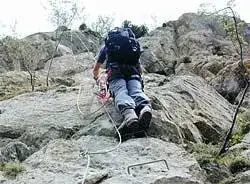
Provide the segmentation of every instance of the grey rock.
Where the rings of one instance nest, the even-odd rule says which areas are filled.
[[[85,31],[67,31],[63,32],[62,38],[61,40],[61,44],[69,48],[73,51],[74,54],[77,54],[85,52],[89,52],[96,53],[100,44],[101,36],[100,38],[97,34],[89,32],[88,30],[83,30]]]
[[[93,53],[81,53],[83,54],[73,55],[69,55],[63,56],[59,58],[54,58],[50,69],[50,77],[54,78],[57,77],[64,77],[73,76],[77,74],[85,71],[90,69],[94,63],[94,57]],[[46,75],[50,65],[50,62],[49,62],[45,65],[44,70],[41,70],[42,73],[46,73]],[[85,75],[81,77],[86,77]]]
[[[144,50],[141,59],[142,64],[146,71],[144,77],[145,91],[151,99],[153,110],[153,120],[147,135],[155,138],[132,139],[122,143],[118,148],[105,154],[90,154],[90,166],[87,174],[86,183],[90,184],[97,183],[117,184],[122,183],[188,183],[192,184],[201,183],[206,183],[205,175],[194,158],[181,148],[186,142],[207,142],[218,143],[230,126],[235,107],[227,101],[233,102],[244,86],[238,65],[239,58],[232,43],[227,38],[216,17],[210,18],[188,13],[182,16],[176,21],[169,21],[164,28],[158,28],[145,37],[139,39]],[[21,70],[20,64],[4,55],[4,48],[0,46],[0,72],[4,72],[0,77],[0,101],[0,118],[0,147],[2,160],[24,160],[25,170],[14,180],[8,180],[0,176],[0,183],[15,183],[19,184],[40,183],[82,183],[87,166],[87,157],[80,156],[80,151],[87,151],[94,152],[100,150],[106,151],[115,148],[118,143],[114,137],[115,133],[114,124],[119,125],[122,120],[121,115],[116,111],[112,100],[103,107],[96,97],[91,70],[95,60],[94,56],[100,44],[100,37],[88,28],[80,32],[65,30],[52,63],[49,81],[51,90],[46,92],[35,92],[23,94],[30,91],[28,72],[9,72],[9,70]],[[36,81],[36,90],[42,90],[51,60],[58,38],[55,32],[49,33],[37,33],[24,38],[42,51],[42,58],[37,66]],[[149,161],[161,159],[166,159],[169,169],[161,162],[147,164],[141,167],[135,166],[131,167],[131,174],[127,173],[128,166]],[[221,175],[227,174],[211,168],[216,174]],[[249,150],[247,146],[243,155],[249,156]],[[112,118],[115,122],[110,122],[106,109]],[[247,94],[245,104],[246,108],[249,100]],[[11,97],[15,97],[8,100],[3,100]],[[247,134],[244,140],[248,140]]]
[[[147,72],[160,74],[168,76],[177,74],[180,75],[186,75],[195,74],[201,76],[208,82],[215,87],[218,92],[231,102],[233,102],[244,85],[243,73],[237,66],[240,58],[236,51],[233,43],[226,37],[226,33],[220,20],[220,16],[212,16],[199,15],[191,13],[185,13],[178,20],[166,22],[166,27],[157,29],[151,32],[149,36],[140,39],[144,52],[141,58],[142,63]],[[248,50],[244,50],[244,55],[248,56]]]
[[[249,143],[250,145],[250,132],[245,135],[244,136],[243,140],[245,143]]]
[[[207,141],[218,142],[230,126],[234,112],[234,107],[201,78],[194,76],[177,76],[172,79],[161,86],[154,86],[149,83],[150,88],[147,88],[147,84],[145,90],[152,100],[153,103],[158,102],[158,112],[157,118],[153,120],[152,124],[158,124],[165,119],[165,124],[161,125],[161,129],[164,130],[164,126],[168,127],[166,119],[167,119],[175,124],[180,128],[167,128],[169,132],[173,131],[175,136],[180,135],[186,139],[199,142],[200,140]],[[159,134],[159,137],[164,136],[169,136],[166,132],[163,134]],[[182,129],[181,133],[176,133],[176,129]],[[153,105],[153,107],[157,105]]]
[[[195,159],[188,154],[183,149],[178,147],[174,144],[161,141],[153,138],[131,139],[121,144],[118,148],[111,152],[104,154],[92,154],[90,153],[102,150],[109,150],[115,147],[117,143],[114,139],[98,136],[87,136],[80,139],[67,141],[63,140],[56,140],[50,143],[45,147],[30,157],[24,162],[26,170],[15,179],[16,180],[5,182],[18,184],[25,183],[63,183],[67,182],[68,184],[79,183],[84,179],[83,177],[87,167],[87,158],[79,155],[81,149],[87,149],[90,154],[90,164],[86,179],[87,183],[92,183],[89,181],[96,181],[100,180],[104,183],[115,184],[124,182],[133,183],[140,183],[136,181],[140,181],[143,183],[158,183],[161,181],[178,181],[183,182],[193,181],[190,183],[204,183],[205,179],[203,173]],[[143,165],[145,166],[131,166],[135,164],[159,160],[164,158],[167,162],[169,169],[166,166],[164,162],[159,162]],[[127,167],[131,165],[130,174],[127,172]]]
[[[12,142],[8,144],[0,149],[0,162],[17,161],[23,161],[30,156],[30,152],[31,153],[28,147],[24,143],[18,142]]]
[[[236,175],[238,176],[234,177],[236,178],[236,182],[234,183],[239,184],[249,184],[250,182],[250,170],[246,171],[242,173]]]

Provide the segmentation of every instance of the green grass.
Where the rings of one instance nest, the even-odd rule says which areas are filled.
[[[0,162],[0,171],[3,171],[4,165],[4,163],[2,162]]]
[[[245,157],[241,154],[243,150],[240,148],[236,149],[229,149],[229,151],[221,155],[219,153],[221,146],[212,144],[193,144],[190,148],[189,152],[194,155],[201,168],[202,168],[207,172],[208,176],[216,177],[217,171],[215,173],[211,172],[211,168],[218,169],[218,172],[222,171],[222,175],[224,170],[229,174],[223,175],[219,180],[220,184],[230,184],[235,182],[236,178],[234,178],[235,174],[246,171],[250,169],[250,158]],[[238,114],[236,122],[236,126],[232,136],[230,140],[230,146],[240,143],[246,134],[250,132],[250,108],[242,113]]]
[[[222,155],[218,155],[220,147],[218,145],[206,144],[195,144],[193,147],[192,151],[196,159],[202,168],[205,168],[207,164],[211,163],[215,163],[219,165],[220,166],[225,166],[229,169],[232,174],[240,172],[250,168],[250,159],[245,157],[241,155],[241,150],[237,150],[237,149],[226,153]]]
[[[230,140],[231,145],[234,145],[241,142],[244,137],[244,135],[248,133],[250,130],[250,109],[246,110],[245,112],[241,113],[237,116],[236,123],[236,128]]]
[[[24,166],[21,163],[17,162],[9,162],[5,163],[1,162],[0,165],[0,171],[2,171],[4,176],[8,178],[15,178],[18,174],[24,170]]]

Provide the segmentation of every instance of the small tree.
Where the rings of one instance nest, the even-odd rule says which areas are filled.
[[[204,3],[200,5],[201,9],[197,11],[201,16],[202,18],[202,15],[207,15],[207,17],[210,17],[214,15],[219,15],[217,14],[222,13],[216,21],[222,25],[223,32],[224,30],[226,34],[226,38],[231,40],[235,48],[235,50],[239,55],[241,59],[240,65],[243,67],[243,58],[242,54],[243,46],[243,36],[241,31],[243,28],[243,23],[240,19],[236,12],[235,13],[231,6],[212,12],[210,7],[214,7],[212,9],[216,10],[215,5],[211,5],[211,3]],[[226,5],[230,5],[235,6],[234,2],[236,1],[234,0],[229,0]]]
[[[75,2],[68,0],[47,0],[48,5],[46,5],[50,8],[43,7],[46,9],[49,9],[49,19],[53,25],[57,27],[56,32],[56,39],[58,40],[50,62],[47,74],[46,81],[47,86],[49,86],[49,81],[48,83],[50,71],[52,64],[54,56],[57,50],[62,38],[63,32],[69,28],[76,21],[84,19],[84,13],[83,15],[84,6],[80,3]],[[62,27],[67,29],[61,29]]]
[[[130,28],[134,33],[136,38],[139,38],[147,34],[148,32],[148,27],[145,25],[141,25],[139,26],[131,23],[131,21],[125,20],[124,22],[123,20],[122,26],[125,28]]]
[[[199,8],[197,13],[202,15],[203,14],[208,14],[216,11],[216,9],[215,5],[210,2],[209,3],[205,2],[201,4],[200,3]]]
[[[245,24],[241,21],[237,21],[237,25],[238,29],[237,31],[239,31],[237,36],[236,32],[236,28],[234,20],[232,20],[232,18],[228,16],[224,16],[221,20],[221,22],[225,31],[226,31],[226,35],[227,39],[231,40],[234,46],[236,52],[240,55],[241,53],[240,48],[238,42],[243,43],[244,39],[242,34],[240,34],[240,30],[242,30],[244,25]]]
[[[47,7],[49,8],[44,8],[49,10],[49,12],[48,17],[51,23],[58,28],[58,27],[63,26],[70,27],[73,23],[73,18],[75,22],[76,21],[83,19],[84,17],[83,13],[84,9],[83,5],[79,3],[73,1],[67,0],[47,0],[48,3]]]
[[[151,30],[154,29],[156,29],[159,25],[158,20],[156,19],[158,19],[156,15],[151,15],[150,17],[152,21],[151,27],[150,25]]]
[[[223,26],[226,31],[227,37],[231,39],[235,47],[236,51],[239,55],[240,56],[240,60],[239,64],[241,76],[242,76],[242,80],[246,83],[246,85],[241,98],[236,108],[233,118],[231,126],[228,131],[221,147],[219,154],[220,155],[226,152],[229,148],[230,142],[236,121],[237,115],[239,111],[241,105],[244,99],[244,97],[249,87],[249,83],[248,81],[249,79],[245,77],[246,69],[244,66],[243,59],[243,36],[241,35],[240,28],[242,25],[242,23],[236,14],[233,10],[231,6],[234,6],[234,0],[231,0],[227,2],[228,7],[221,9],[212,14],[217,14],[220,12],[224,12],[222,19]],[[228,16],[228,10],[232,17]]]
[[[16,30],[17,25],[18,23],[16,19],[13,24],[10,24],[6,25],[0,22],[0,38],[3,38],[7,36],[17,37],[19,36]]]
[[[11,58],[16,61],[20,63],[20,68],[28,72],[30,76],[31,91],[32,90],[33,92],[35,87],[35,83],[36,71],[37,65],[41,58],[41,52],[37,49],[39,48],[26,41],[8,37],[3,42],[3,43],[6,48],[6,49],[10,59]]]
[[[99,15],[96,21],[97,22],[94,22],[91,26],[92,30],[99,33],[103,38],[107,33],[113,26],[114,20],[114,18],[110,16],[103,16]]]

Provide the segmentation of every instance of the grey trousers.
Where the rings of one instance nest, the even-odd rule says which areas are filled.
[[[119,112],[121,113],[126,109],[135,109],[137,113],[138,112],[146,105],[150,105],[150,103],[149,99],[145,94],[142,89],[142,86],[141,81],[137,80],[139,79],[134,79],[126,80],[122,78],[118,78],[120,79],[115,79],[111,81],[109,81],[109,88],[115,100],[115,105]]]

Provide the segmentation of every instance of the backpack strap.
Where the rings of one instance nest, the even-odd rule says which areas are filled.
[[[131,29],[129,28],[125,28],[127,31],[129,35],[129,37],[131,37],[135,39],[136,39],[135,36],[135,35]]]

